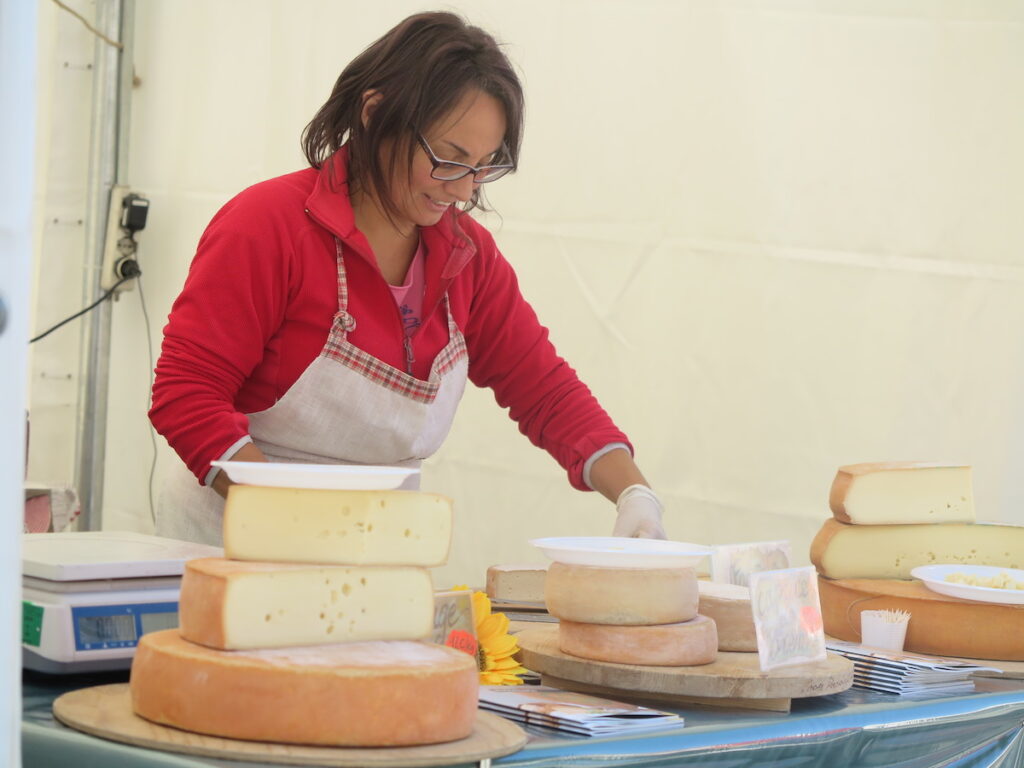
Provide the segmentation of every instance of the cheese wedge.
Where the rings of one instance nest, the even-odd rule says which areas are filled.
[[[352,641],[423,639],[432,633],[434,602],[430,574],[423,568],[378,566],[372,567],[321,566],[235,561],[218,558],[206,558],[187,561],[181,585],[179,616],[181,635],[189,641],[220,649],[248,649],[311,645]]]
[[[648,666],[693,666],[712,663],[717,657],[718,642],[715,622],[703,616],[697,616],[689,621],[672,624],[645,626],[598,625],[561,620],[559,624],[559,648],[565,653],[583,658],[607,662]]]
[[[812,542],[809,557],[820,574],[833,579],[855,578],[910,579],[912,569],[920,565],[939,564],[965,564],[1020,568],[1024,567],[1024,527],[986,523],[971,524],[891,525],[868,526],[844,524],[828,518]]]
[[[718,638],[718,651],[756,652],[758,649],[749,588],[739,585],[698,580],[699,600],[698,613],[715,621]]]
[[[444,646],[408,641],[345,643],[304,648],[251,651],[218,651],[187,642],[173,629],[144,634],[139,642],[131,669],[130,687],[134,712],[148,720],[184,730],[230,738],[278,743],[362,747],[408,746],[444,742],[464,738],[472,732],[477,714],[478,674],[475,660],[467,654]]]
[[[881,462],[840,466],[831,488],[830,507],[837,521],[855,524],[910,524],[956,522],[969,523],[975,520],[971,467],[911,462]]]
[[[648,569],[587,566],[554,562],[549,567],[545,585],[545,601],[549,613],[562,619],[593,624],[624,625],[644,625],[667,624],[686,621],[697,616],[698,596],[697,581],[694,569],[689,567]]]
[[[444,563],[448,557],[452,526],[452,501],[440,495],[409,491],[352,491],[263,487],[237,484],[230,487],[224,510],[224,546],[226,558],[243,560],[368,565],[436,566]]]
[[[1024,605],[1005,605],[962,600],[931,591],[920,582],[877,579],[855,579],[833,580],[819,577],[819,590],[825,633],[835,638],[852,642],[860,642],[860,613],[865,610],[901,610],[911,613],[904,646],[905,650],[925,654],[993,660],[1024,661]]]
[[[512,602],[543,603],[547,566],[533,565],[497,565],[488,567],[486,581],[486,593],[490,598]]]

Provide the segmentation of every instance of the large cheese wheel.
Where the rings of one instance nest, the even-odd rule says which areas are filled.
[[[712,663],[717,657],[718,643],[715,622],[699,615],[689,621],[672,624],[641,626],[602,625],[561,620],[559,624],[559,647],[564,653],[592,660],[644,666],[692,666]]]
[[[298,646],[348,641],[422,639],[430,635],[433,628],[434,600],[430,575],[424,568],[376,566],[358,567],[304,565],[237,561],[215,558],[188,560],[182,580],[179,608],[179,624],[182,636],[192,642],[227,650]]]
[[[911,524],[953,522],[973,522],[975,518],[972,487],[971,467],[914,462],[876,462],[848,465],[839,468],[830,491],[830,507],[835,518],[842,522],[857,524]]]
[[[452,523],[452,504],[450,499],[440,495],[410,491],[359,491],[262,487],[236,484],[230,487],[225,504],[223,526],[225,558],[243,560],[368,565],[436,566],[446,562],[450,544]]]
[[[917,566],[935,564],[964,564],[1024,568],[1024,526],[1002,525],[994,523],[913,525],[881,525],[873,526],[844,524],[829,518],[811,543],[810,558],[820,574],[833,579],[860,578],[891,579],[911,579],[911,570]]]
[[[271,742],[342,746],[407,746],[451,741],[469,736],[473,728],[477,710],[478,676],[475,660],[469,655],[444,646],[408,641],[348,643],[303,648],[253,651],[218,651],[187,642],[173,629],[142,635],[132,665],[130,684],[134,712],[149,720],[184,730],[231,738]]]
[[[717,629],[718,650],[737,652],[756,652],[758,649],[749,588],[744,586],[700,580],[698,584],[699,590],[699,614],[714,620]]]
[[[698,595],[695,571],[691,567],[646,569],[587,566],[555,562],[550,565],[545,584],[545,600],[548,612],[562,619],[593,624],[632,625],[666,624],[687,621],[697,615]]]
[[[860,613],[865,610],[901,610],[911,613],[904,646],[906,650],[925,654],[995,660],[1022,661],[1024,655],[1024,605],[1005,605],[963,600],[935,593],[918,581],[857,579],[831,580],[819,576],[819,589],[825,633],[842,640],[860,643]]]

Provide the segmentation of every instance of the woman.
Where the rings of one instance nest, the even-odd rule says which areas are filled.
[[[436,451],[448,432],[467,379],[490,388],[529,440],[553,454],[577,489],[595,489],[618,505],[614,535],[664,538],[660,504],[633,461],[628,441],[553,347],[489,233],[465,212],[480,204],[481,186],[517,168],[522,128],[523,90],[509,63],[490,36],[449,13],[424,13],[407,18],[351,62],[338,78],[330,98],[305,129],[303,141],[310,168],[254,185],[223,206],[202,236],[183,291],[172,307],[156,372],[150,420],[186,463],[167,485],[157,515],[160,535],[219,544],[223,499],[231,480],[211,467],[211,460],[415,465]]]

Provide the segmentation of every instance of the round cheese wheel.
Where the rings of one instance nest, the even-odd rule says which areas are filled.
[[[749,588],[744,586],[706,581],[701,580],[698,585],[700,594],[699,613],[713,620],[716,625],[718,636],[718,647],[719,651],[740,652],[754,652],[758,651],[756,634],[751,605]]]
[[[148,720],[189,731],[239,739],[286,743],[361,747],[422,745],[462,739],[472,732],[477,712],[478,673],[474,657],[444,646],[411,641],[377,641],[255,651],[219,651],[185,641],[176,628],[142,635],[131,668],[130,686],[134,712]]]
[[[646,625],[678,623],[695,618],[698,610],[698,591],[695,571],[692,567],[647,569],[586,566],[554,562],[549,568],[545,584],[545,600],[548,612],[561,619],[594,624],[623,625]]]
[[[717,657],[718,639],[714,621],[699,615],[689,621],[672,624],[643,626],[599,625],[562,620],[559,625],[559,647],[565,653],[587,659],[625,664],[659,666],[693,666],[712,663]]]

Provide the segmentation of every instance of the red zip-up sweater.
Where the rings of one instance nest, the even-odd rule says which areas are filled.
[[[349,291],[349,312],[357,322],[348,340],[398,370],[408,370],[401,317],[367,240],[356,228],[348,194],[346,149],[341,149],[319,170],[310,168],[256,184],[236,196],[217,213],[202,236],[184,286],[168,317],[153,390],[150,420],[202,483],[211,463],[248,435],[248,414],[270,408],[323,350],[337,306],[336,237],[342,240]],[[412,339],[411,374],[425,380],[435,356],[449,340],[442,298],[447,291],[453,316],[467,343],[470,381],[489,388],[532,443],[547,450],[568,473],[572,486],[586,491],[581,472],[587,459],[607,444],[629,442],[549,341],[548,332],[521,294],[514,271],[499,252],[489,232],[469,216],[450,210],[437,225],[421,229],[426,276],[422,324]]]

